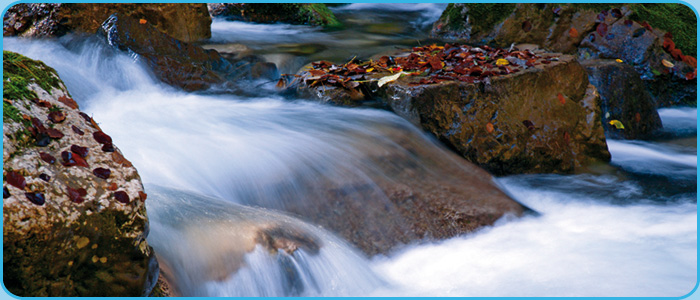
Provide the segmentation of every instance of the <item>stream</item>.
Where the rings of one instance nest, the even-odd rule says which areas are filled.
[[[518,201],[541,214],[501,219],[493,226],[442,241],[404,245],[387,254],[368,257],[332,232],[283,212],[291,201],[305,201],[314,192],[306,187],[320,181],[339,182],[352,178],[372,187],[377,180],[391,178],[392,172],[377,169],[368,153],[408,153],[399,140],[413,140],[422,154],[410,156],[410,163],[430,172],[439,172],[447,150],[427,134],[391,112],[370,108],[341,108],[275,95],[273,83],[260,82],[259,96],[187,93],[159,83],[143,65],[91,38],[69,36],[52,40],[27,40],[4,37],[4,48],[42,61],[56,69],[82,110],[93,116],[138,170],[148,193],[147,209],[151,226],[148,240],[170,271],[184,296],[653,296],[680,297],[692,291],[697,280],[697,109],[691,106],[659,109],[664,128],[658,139],[642,141],[607,140],[612,157],[609,169],[584,174],[566,175],[541,174],[500,177],[497,182]],[[242,43],[278,66],[281,73],[292,73],[313,60],[345,61],[355,56],[362,58],[403,47],[429,43],[428,32],[446,4],[362,4],[336,7],[332,9],[347,28],[330,32],[304,26],[272,24],[264,25],[214,19],[209,48],[222,49]],[[305,233],[292,236],[309,243],[293,253],[271,251],[253,243],[257,230],[278,234],[277,227]]]

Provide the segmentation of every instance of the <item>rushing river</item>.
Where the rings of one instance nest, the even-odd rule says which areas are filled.
[[[387,255],[367,257],[332,233],[279,211],[291,197],[302,202],[307,191],[300,187],[317,180],[342,181],[349,175],[371,184],[379,176],[392,176],[375,170],[364,158],[368,153],[405,151],[397,140],[407,138],[421,144],[426,155],[414,158],[414,163],[428,169],[447,151],[407,122],[387,111],[365,108],[339,108],[276,96],[270,89],[262,88],[259,96],[188,94],[158,83],[140,63],[91,39],[67,37],[58,40],[38,41],[4,38],[4,48],[43,61],[57,70],[83,111],[92,115],[138,169],[149,195],[147,206],[151,224],[149,242],[168,263],[167,267],[184,295],[209,296],[680,296],[690,293],[697,280],[697,109],[680,107],[659,110],[665,130],[655,141],[607,140],[612,159],[610,168],[597,173],[569,175],[519,175],[496,179],[517,200],[541,214],[517,219],[507,218],[477,232],[434,243],[406,245]],[[428,27],[439,15],[444,4],[355,4],[334,9],[348,29],[328,32],[303,26],[248,24],[215,19],[210,47],[225,47],[231,43],[243,43],[278,64],[282,72],[293,73],[299,67],[315,59],[344,60],[356,55],[363,57],[426,40]],[[278,236],[277,228],[290,228],[292,237],[308,242],[308,247],[291,253],[267,251],[247,235],[260,229]]]

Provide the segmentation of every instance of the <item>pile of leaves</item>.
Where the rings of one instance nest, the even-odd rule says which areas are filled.
[[[434,45],[415,47],[410,51],[394,56],[382,56],[378,60],[360,61],[353,58],[347,63],[340,65],[325,61],[313,62],[310,68],[298,75],[295,81],[299,80],[311,87],[322,86],[331,86],[349,89],[355,89],[362,83],[377,81],[380,86],[386,83],[398,79],[401,75],[412,76],[420,76],[420,80],[410,83],[415,85],[422,84],[432,84],[447,81],[458,81],[472,83],[490,81],[490,77],[512,74],[542,64],[548,64],[559,59],[556,55],[543,57],[528,50],[520,50],[512,47],[508,50],[486,46],[478,47],[456,44],[447,44],[440,46]],[[280,87],[286,86],[282,79],[277,85]],[[387,75],[380,78],[383,73]]]

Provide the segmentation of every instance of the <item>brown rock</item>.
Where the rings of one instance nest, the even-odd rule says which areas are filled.
[[[206,4],[141,3],[137,4],[121,3],[80,3],[44,4],[22,3],[9,8],[4,19],[4,36],[59,36],[71,31],[94,33],[108,16],[118,12],[137,19],[143,19],[161,31],[180,40],[188,42],[207,39],[211,37],[210,25],[211,21]]]
[[[124,166],[112,161],[111,155],[97,150],[101,145],[92,139],[92,133],[96,132],[89,121],[81,118],[77,109],[65,109],[65,121],[54,124],[55,129],[66,133],[61,139],[52,141],[48,147],[39,148],[22,140],[10,138],[32,125],[4,118],[3,160],[5,170],[21,170],[27,183],[25,191],[11,185],[5,185],[10,195],[3,201],[3,269],[6,289],[18,296],[140,296],[149,293],[154,284],[157,265],[152,249],[146,241],[148,222],[144,203],[140,201],[125,205],[112,200],[112,192],[105,188],[103,180],[96,178],[88,168],[68,167],[54,163],[58,156],[72,164],[79,158],[81,164],[99,164],[112,170],[109,180],[119,184],[127,194],[136,197],[143,187],[135,168]],[[27,82],[34,82],[41,78],[58,78],[55,72],[43,64],[6,51],[3,56],[14,55],[12,60],[4,59],[4,70],[18,70],[9,66],[18,61],[25,67],[29,66],[33,71]],[[41,125],[49,110],[28,99],[11,99],[13,107]],[[28,86],[29,90],[54,106],[63,106],[59,98],[68,96],[65,86],[60,80],[46,91],[35,84]],[[91,152],[84,159],[67,149],[78,144]],[[75,132],[72,127],[89,134],[83,136]],[[42,179],[51,177],[49,182]]]
[[[597,89],[601,97],[601,105],[602,123],[607,136],[613,138],[640,139],[649,138],[655,130],[662,128],[661,120],[656,109],[655,101],[647,89],[645,83],[640,79],[638,74],[632,66],[612,60],[593,60],[582,63],[588,73],[589,80]],[[624,125],[624,129],[618,129],[608,123],[612,120],[618,120]]]

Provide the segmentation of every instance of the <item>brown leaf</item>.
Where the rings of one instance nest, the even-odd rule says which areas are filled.
[[[115,191],[118,187],[116,183],[114,182],[112,182],[108,187],[107,189],[111,191]]]
[[[71,98],[64,96],[62,96],[58,98],[58,101],[73,109],[78,109],[78,104]]]
[[[130,199],[127,193],[123,191],[118,191],[113,194],[117,201],[121,203],[126,204],[130,203]]]
[[[57,139],[61,139],[64,135],[62,132],[54,128],[47,128],[46,131],[47,135],[52,138]]]
[[[50,164],[52,164],[56,162],[56,161],[55,157],[49,154],[44,152],[40,152],[40,158],[44,161]]]
[[[22,176],[19,172],[13,171],[7,171],[5,175],[5,180],[6,178],[7,183],[18,188],[22,190],[24,189],[26,185],[26,181],[24,176]]]
[[[54,123],[60,123],[64,121],[66,117],[65,116],[62,112],[58,111],[53,111],[48,114],[48,119],[52,121]]]
[[[111,154],[113,161],[126,167],[132,167],[132,164],[128,160],[123,157],[123,155],[118,152],[115,151]]]
[[[531,21],[527,20],[522,23],[522,29],[524,32],[528,32],[531,31],[532,27]]]
[[[488,133],[492,133],[494,130],[494,125],[490,122],[486,124],[486,130]]]
[[[321,76],[325,74],[326,74],[326,72],[322,70],[317,70],[313,69],[308,71],[311,75],[315,77],[316,76]]]
[[[578,31],[576,30],[577,29],[572,27],[569,31],[569,36],[572,38],[577,38],[579,35]]]
[[[147,194],[141,191],[138,192],[139,196],[139,199],[143,202],[145,202],[147,198]]]

